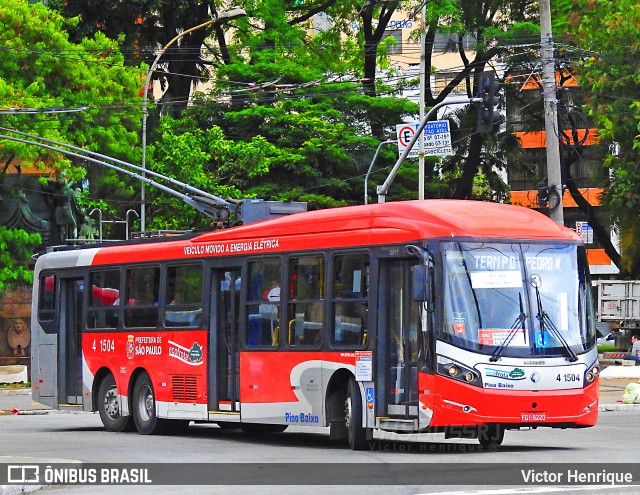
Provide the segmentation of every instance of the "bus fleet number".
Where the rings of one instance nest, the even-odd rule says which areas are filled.
[[[562,382],[577,382],[581,381],[581,378],[579,374],[571,373],[567,373],[563,374],[558,374],[556,378],[557,381]]]
[[[93,341],[92,349],[94,351],[98,350],[98,345],[100,352],[113,352],[115,349],[115,343],[114,339],[100,339],[100,340],[97,346],[96,340]]]

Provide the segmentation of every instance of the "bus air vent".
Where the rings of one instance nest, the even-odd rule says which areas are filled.
[[[197,376],[181,375],[174,375],[172,378],[172,401],[182,401],[195,402],[197,399]]]

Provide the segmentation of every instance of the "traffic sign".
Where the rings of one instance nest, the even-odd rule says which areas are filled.
[[[580,221],[576,221],[576,232],[582,239],[585,244],[592,244],[594,235],[592,227],[586,222]]]
[[[452,155],[453,151],[451,145],[451,140],[450,129],[448,120],[432,121],[427,123],[423,131],[424,147],[424,156],[439,156]],[[420,123],[406,123],[396,125],[399,154],[402,155],[419,127]],[[418,139],[406,157],[412,158],[418,156],[420,145]]]

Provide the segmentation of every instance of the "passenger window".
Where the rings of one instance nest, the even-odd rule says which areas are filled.
[[[117,328],[119,321],[119,310],[120,270],[108,270],[106,271],[92,272],[89,276],[89,283],[91,290],[88,310],[87,313],[87,327],[90,329]]]
[[[142,267],[127,270],[125,291],[124,310],[124,322],[126,327],[131,328],[139,327],[150,328],[155,328],[158,326],[159,314],[159,289],[160,271],[159,267]]]
[[[248,347],[273,347],[278,346],[280,326],[280,319],[279,314],[281,290],[280,286],[281,274],[281,259],[266,259],[264,260],[250,261],[248,265],[248,293],[246,305],[247,322],[246,343]]]
[[[289,297],[287,308],[288,314],[288,326],[287,341],[288,345],[297,347],[314,346],[320,346],[322,342],[324,315],[324,258],[319,256],[292,258],[289,263],[288,279]]]
[[[165,298],[165,308],[164,323],[166,327],[193,327],[202,325],[203,291],[203,270],[201,264],[170,266],[167,270],[167,284]]]
[[[333,290],[332,305],[333,315],[332,344],[339,346],[366,346],[368,335],[367,328],[368,314],[369,256],[362,254],[358,255],[339,255],[334,258],[333,269]]]
[[[57,288],[55,275],[40,276],[39,290],[38,311],[38,318],[40,322],[50,322],[55,320],[56,314]]]

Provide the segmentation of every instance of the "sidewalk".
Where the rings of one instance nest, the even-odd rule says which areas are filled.
[[[603,369],[600,375],[600,403],[599,410],[603,411],[620,410],[635,410],[640,411],[640,404],[626,404],[622,403],[622,396],[627,385],[640,380],[640,366],[620,366],[612,365]]]

